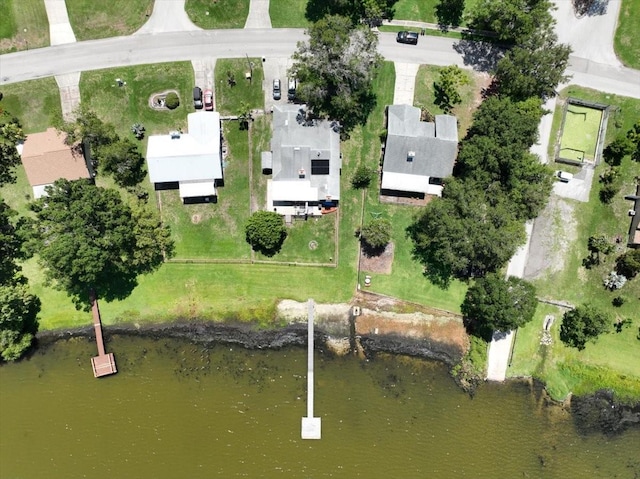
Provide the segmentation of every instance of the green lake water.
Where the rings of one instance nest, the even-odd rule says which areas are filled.
[[[62,341],[38,351],[29,360],[0,367],[0,475],[1,479],[144,478],[369,478],[438,479],[457,478],[640,478],[640,430],[636,428],[612,439],[595,433],[584,437],[576,432],[571,416],[557,407],[548,407],[526,383],[483,384],[473,399],[461,392],[449,377],[445,367],[437,363],[393,357],[365,361],[352,357],[338,358],[317,352],[315,414],[323,419],[321,441],[300,440],[301,417],[306,414],[306,351],[302,348],[279,351],[251,351],[222,345],[209,349],[183,341],[113,337],[107,348],[115,353],[119,374],[98,380],[93,378],[89,358],[95,354],[95,343],[85,339]]]

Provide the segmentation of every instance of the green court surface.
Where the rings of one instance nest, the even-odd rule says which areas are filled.
[[[559,153],[559,157],[578,161],[591,160],[595,159],[596,148],[602,115],[602,110],[574,104],[568,104],[565,115],[564,124]]]

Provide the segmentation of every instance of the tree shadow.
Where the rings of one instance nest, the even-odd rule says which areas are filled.
[[[387,248],[387,244],[381,246],[377,246],[371,245],[365,241],[366,240],[361,239],[361,243],[362,251],[364,255],[370,258],[379,256],[383,254]]]
[[[451,27],[458,27],[461,23],[465,5],[465,0],[441,0],[435,7],[435,13],[438,20],[438,24],[441,30],[446,32]]]
[[[496,44],[484,41],[479,41],[465,34],[465,38],[455,44],[453,49],[462,56],[464,64],[472,67],[475,71],[488,72],[493,72],[496,68],[498,62],[504,55],[506,49]]]
[[[606,14],[609,0],[572,0],[574,11],[577,18],[580,18],[586,16],[600,16]]]

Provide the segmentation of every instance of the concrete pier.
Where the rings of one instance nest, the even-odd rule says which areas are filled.
[[[308,357],[307,380],[307,416],[302,418],[301,435],[302,439],[321,439],[321,418],[313,416],[314,404],[314,314],[314,301],[309,298],[308,305]]]

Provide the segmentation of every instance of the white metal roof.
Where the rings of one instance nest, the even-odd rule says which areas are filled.
[[[220,154],[220,117],[218,112],[196,112],[188,115],[188,123],[189,133],[154,135],[149,137],[147,152],[147,161],[151,183],[194,181],[221,179],[223,175]]]
[[[382,177],[382,181],[381,188],[383,189],[414,192],[425,193],[429,187],[429,177],[409,174],[390,172],[384,171]]]
[[[298,181],[294,180],[292,181],[281,180],[272,182],[272,190],[271,192],[273,201],[318,201],[318,187],[311,187],[311,182],[302,180]]]
[[[186,182],[179,182],[179,190],[180,198],[188,198],[197,197],[216,196],[216,190],[213,181],[205,181],[201,182],[197,181],[190,181]]]

